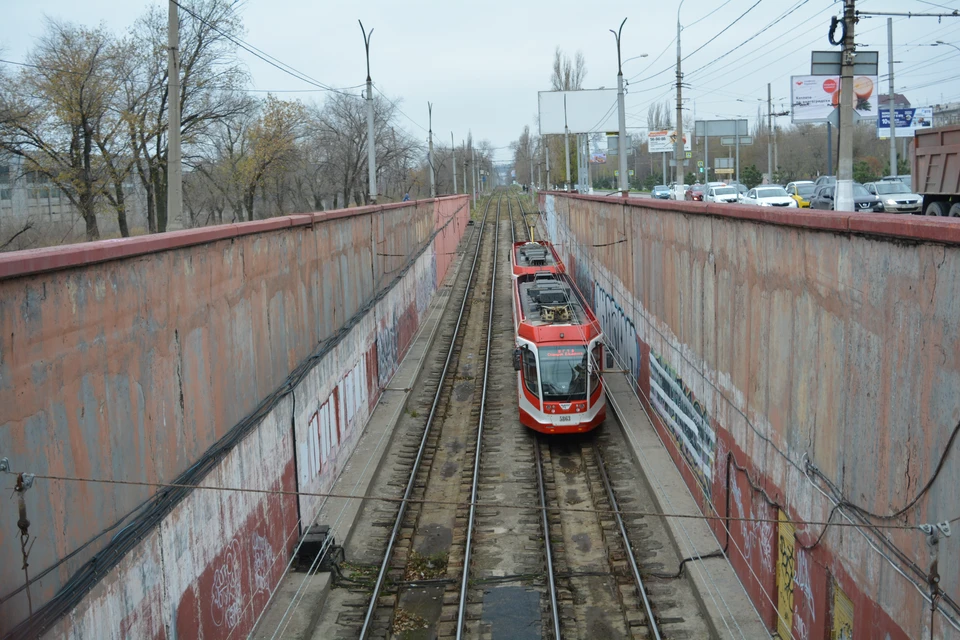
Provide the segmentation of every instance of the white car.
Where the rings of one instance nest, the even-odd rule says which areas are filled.
[[[786,191],[783,187],[767,186],[759,186],[749,190],[743,197],[742,204],[765,206],[793,208],[798,208],[798,204]]]
[[[674,183],[670,185],[669,199],[674,200],[678,200],[683,201],[685,198],[685,192],[689,189],[689,185],[685,184],[681,185]]]
[[[738,190],[734,187],[724,186],[717,186],[715,187],[710,187],[708,190],[704,200],[708,202],[725,203],[737,203],[739,200]]]

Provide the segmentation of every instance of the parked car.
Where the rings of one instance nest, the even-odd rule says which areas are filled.
[[[720,181],[709,181],[706,185],[707,189],[711,188],[712,187],[724,187],[728,186],[726,182]]]
[[[898,181],[902,183],[908,187],[912,187],[912,176],[908,174],[906,175],[896,175],[886,176],[882,178],[882,181]]]
[[[673,183],[670,187],[669,199],[674,200],[684,200],[685,194],[690,185]]]
[[[798,204],[782,187],[776,186],[770,186],[762,185],[749,190],[742,200],[743,204],[778,207],[788,207],[797,208]]]
[[[703,200],[708,202],[725,203],[737,203],[739,200],[739,194],[736,188],[731,186],[717,186],[708,188],[707,193]]]
[[[744,185],[736,181],[729,181],[726,186],[734,187],[737,191],[740,199],[748,192],[748,188]]]
[[[818,177],[815,182],[815,187],[819,188],[823,186],[828,186],[835,185],[837,180],[835,175],[824,175]]]
[[[816,187],[814,181],[795,181],[787,184],[785,189],[788,194],[796,200],[800,208],[809,208],[810,204],[809,199],[815,192]]]
[[[684,196],[684,200],[691,201],[703,201],[704,199],[705,191],[703,185],[699,184],[695,184],[690,186],[685,192]]]
[[[914,192],[899,180],[884,180],[863,185],[866,190],[880,199],[886,213],[920,213],[922,206],[922,197]]]
[[[869,193],[860,183],[853,183],[853,193],[855,205],[855,211],[867,213],[874,212],[883,212],[883,205],[878,197]],[[810,201],[811,209],[832,211],[835,207],[835,197],[836,185],[820,186],[817,191]]]
[[[670,190],[667,185],[655,185],[651,191],[651,197],[659,199],[669,199]]]

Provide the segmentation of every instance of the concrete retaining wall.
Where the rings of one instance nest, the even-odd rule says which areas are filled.
[[[0,456],[9,457],[14,470],[43,475],[169,482],[185,471],[286,379],[320,345],[328,346],[309,372],[202,481],[215,486],[314,491],[327,489],[346,459],[445,272],[470,215],[466,196],[318,214],[1,256],[0,266]],[[315,505],[288,495],[197,491],[184,498],[54,631],[53,637],[100,637],[105,628],[127,637],[163,637],[177,628],[179,637],[219,637],[248,631],[284,569],[291,546]],[[30,558],[33,576],[91,539],[155,492],[154,488],[41,480],[26,494],[32,534],[38,536]],[[31,587],[34,610],[50,600],[75,570],[101,549],[117,529],[98,539]],[[23,591],[0,606],[0,634],[27,616]],[[13,526],[0,528],[0,547],[5,558],[19,558],[19,537]],[[18,561],[0,564],[2,582],[14,588],[24,582]]]
[[[544,231],[555,241],[581,289],[590,296],[607,335],[638,382],[637,387],[702,509],[730,519],[714,521],[714,531],[770,629],[801,638],[825,638],[844,628],[858,637],[931,638],[931,549],[916,524],[945,521],[960,514],[960,457],[952,451],[929,490],[900,518],[874,518],[863,514],[891,515],[914,499],[934,474],[960,418],[960,226],[954,222],[883,215],[861,216],[632,199],[626,206],[619,199],[547,194],[540,199]],[[953,603],[960,601],[960,538],[955,534],[939,542],[940,612],[933,617],[932,638],[957,637],[960,615]],[[835,500],[847,500],[866,512],[847,506],[834,510]],[[899,529],[874,529],[865,524],[904,526]],[[828,520],[861,528],[821,525]]]

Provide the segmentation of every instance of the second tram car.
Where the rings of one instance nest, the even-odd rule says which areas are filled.
[[[598,321],[567,273],[550,242],[515,242],[511,253],[516,349],[514,353],[514,367],[517,371],[520,422],[524,425],[542,433],[579,433],[592,430],[605,419],[605,398],[601,382],[603,356],[602,335]]]

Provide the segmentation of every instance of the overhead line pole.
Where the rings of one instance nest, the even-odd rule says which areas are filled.
[[[623,19],[618,31],[609,30],[614,34],[616,41],[618,64],[618,73],[617,77],[618,87],[618,153],[619,175],[619,187],[623,197],[629,197],[629,184],[627,176],[626,131],[624,85],[621,57],[621,33],[627,18]]]
[[[773,173],[772,138],[772,108],[771,87],[771,83],[768,83],[768,119],[767,146],[768,160],[767,165],[768,179],[770,184],[774,184]]]
[[[889,114],[890,174],[895,176],[899,174],[898,168],[896,142],[896,134],[895,113],[896,109],[895,100],[894,70],[893,49],[893,27],[892,18],[887,17],[888,55],[889,95],[888,102]]]
[[[367,124],[368,169],[369,177],[369,196],[371,203],[376,203],[377,197],[376,164],[375,139],[373,92],[370,68],[370,39],[372,35],[373,29],[367,34],[363,27],[362,22],[358,20],[363,36],[365,45],[367,73],[366,82]]]
[[[677,59],[676,82],[677,101],[676,106],[676,120],[675,163],[675,181],[677,185],[683,185],[683,160],[685,156],[684,149],[682,114],[682,95],[681,42],[681,31],[680,14],[682,6],[684,0],[681,1],[678,7],[677,18]]]
[[[432,127],[432,103],[428,102],[428,159],[430,174],[430,198],[436,198],[436,183],[434,161]]]
[[[169,88],[167,180],[167,224],[173,219],[180,220],[182,216],[182,184],[181,137],[180,78],[179,40],[179,29],[178,6],[176,0],[170,0],[168,10],[168,72]],[[166,230],[166,224],[162,230],[158,225],[157,231]]]
[[[456,161],[455,146],[454,135],[451,131],[451,144],[452,164],[453,186],[453,192],[455,196],[458,192],[457,183],[457,174]]]
[[[854,31],[855,27],[855,0],[844,0],[844,20],[845,29],[841,59],[840,133],[835,211],[854,211],[853,184],[853,144],[854,104],[853,69],[855,53]]]

